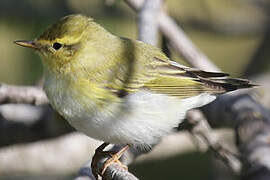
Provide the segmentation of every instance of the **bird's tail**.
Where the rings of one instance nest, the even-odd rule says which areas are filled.
[[[251,88],[259,85],[255,84],[252,84],[250,80],[238,78],[232,78],[226,73],[213,72],[209,72],[198,70],[191,71],[190,72],[196,75],[200,82],[202,82],[207,86],[216,91],[213,91],[217,94],[233,91],[239,89],[247,88]]]

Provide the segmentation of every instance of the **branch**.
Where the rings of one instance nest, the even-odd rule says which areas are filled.
[[[220,69],[215,65],[197,48],[195,46],[190,39],[186,36],[184,32],[175,22],[175,21],[164,12],[160,11],[158,18],[158,23],[160,30],[166,37],[169,41],[172,46],[178,53],[182,55],[187,62],[194,67],[196,67],[204,70],[213,71],[220,71]],[[142,7],[144,0],[125,0],[125,1],[133,10],[137,11]]]
[[[94,154],[95,148],[103,142],[101,142],[88,137],[78,132],[74,132],[60,137],[25,144],[8,146],[4,148],[0,148],[0,177],[16,174],[31,174],[51,176],[56,175],[69,175],[77,172],[81,165],[85,163],[88,158]],[[165,137],[162,140],[152,151],[137,158],[136,161],[141,163],[147,161],[160,160],[179,155],[197,151],[198,150],[190,138],[190,134],[186,131],[182,131]],[[213,131],[210,136],[214,136],[218,139],[224,139],[232,136],[232,131],[228,129],[218,129],[220,130]],[[92,179],[89,163],[81,168],[77,178],[85,178]],[[137,155],[132,149],[124,154],[123,161],[126,165],[132,163]],[[114,167],[109,167],[113,170]]]
[[[235,156],[233,152],[231,152],[224,147],[221,143],[219,143],[218,139],[213,136],[211,132],[212,130],[210,126],[201,111],[195,109],[188,112],[186,118],[187,116],[187,121],[190,126],[191,124],[191,128],[189,128],[189,131],[193,136],[197,142],[201,142],[205,143],[214,154],[226,164],[231,170],[233,172],[236,174],[240,174],[242,165],[240,161],[237,156]]]
[[[158,30],[157,17],[161,9],[162,1],[163,0],[146,0],[148,1],[144,1],[144,3],[141,9],[138,14],[139,18],[138,20],[139,24],[138,26],[139,30],[138,39],[145,42],[153,45],[157,45],[158,35]]]
[[[107,179],[124,180],[139,180],[134,175],[129,172],[125,170],[117,164],[115,163],[109,166],[104,174],[104,175],[103,179]],[[79,172],[77,178],[76,176],[75,180],[95,180],[95,178],[92,173],[90,168],[91,166],[91,161],[89,161],[85,166],[81,168]]]
[[[101,142],[88,138],[88,137],[77,132],[76,132],[56,138],[34,142],[35,143],[13,145],[5,148],[0,148],[0,176],[6,176],[14,174],[29,174],[50,175],[69,174],[74,173],[80,168],[81,164],[85,162],[85,159],[88,159],[90,153],[94,154],[94,148]]]
[[[0,84],[0,147],[18,143],[22,143],[35,141],[47,138],[56,137],[69,132],[73,131],[69,124],[65,121],[54,111],[48,106],[49,102],[44,92],[41,88],[32,86],[16,86],[12,85]],[[44,105],[42,106],[30,106],[33,105]],[[8,104],[10,103],[19,103],[17,104]]]
[[[43,139],[55,137],[65,134],[69,132],[73,131],[73,128],[59,115],[48,106],[33,106],[25,104],[9,104],[5,105],[0,105],[0,147],[14,144],[19,143],[23,143],[37,141]]]
[[[12,85],[0,84],[0,104],[13,103],[21,103],[37,105],[44,105],[49,103],[47,97],[42,89],[37,87],[25,86],[14,86]]]
[[[270,144],[269,140],[270,134],[270,115],[269,110],[266,109],[257,102],[249,95],[245,93],[237,92],[221,96],[214,102],[202,108],[204,113],[207,118],[209,122],[217,126],[218,125],[234,127],[237,135],[236,139],[237,141],[238,148],[241,153],[241,160],[243,167],[241,174],[245,180],[253,180],[262,179],[262,177],[266,179],[270,179],[270,167],[269,163],[270,155]],[[218,119],[220,121],[215,121]]]

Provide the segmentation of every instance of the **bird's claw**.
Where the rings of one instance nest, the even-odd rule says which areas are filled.
[[[102,178],[103,177],[106,170],[111,164],[116,163],[121,167],[126,170],[129,168],[120,161],[119,160],[123,154],[129,147],[129,145],[127,145],[121,149],[121,150],[116,153],[111,151],[104,151],[105,147],[109,145],[108,143],[103,143],[103,144],[99,146],[96,150],[94,155],[92,159],[91,166],[92,174],[95,176],[96,180],[98,180],[98,178],[99,174]],[[110,158],[105,161],[107,162],[104,163],[102,168],[100,172],[97,166],[97,164],[101,158],[101,157],[108,156],[109,154]]]

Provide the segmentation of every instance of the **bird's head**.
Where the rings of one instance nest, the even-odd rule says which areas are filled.
[[[36,50],[41,56],[44,64],[49,70],[58,71],[66,65],[72,61],[76,60],[76,55],[82,48],[89,37],[88,34],[95,33],[96,29],[96,25],[91,18],[81,15],[71,15],[64,17],[44,31],[39,37],[31,41],[27,41],[23,40],[15,41],[15,43],[24,47],[28,47]]]

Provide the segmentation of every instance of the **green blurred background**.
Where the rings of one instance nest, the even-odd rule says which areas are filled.
[[[136,39],[137,36],[136,15],[123,1],[119,0],[114,1],[96,0],[23,0],[18,1],[12,0],[0,0],[0,81],[8,84],[29,85],[35,84],[42,77],[42,71],[41,62],[37,54],[30,50],[16,46],[13,42],[15,40],[28,39],[32,39],[36,37],[49,25],[65,15],[76,13],[81,13],[90,16],[114,34],[131,38]],[[171,0],[167,0],[166,3],[168,11],[173,18],[178,22],[192,40],[198,47],[203,52],[220,67],[223,71],[228,72],[235,76],[240,76],[244,71],[248,63],[253,57],[265,36],[265,32],[267,28],[268,21],[266,10],[257,5],[248,3],[240,0]],[[131,167],[131,170],[142,179],[180,179],[184,180],[199,179],[211,179],[213,174],[210,158],[210,153],[203,154],[197,153],[191,153],[184,156],[175,157],[167,160],[136,165]],[[172,59],[182,62],[180,57],[173,52]]]

